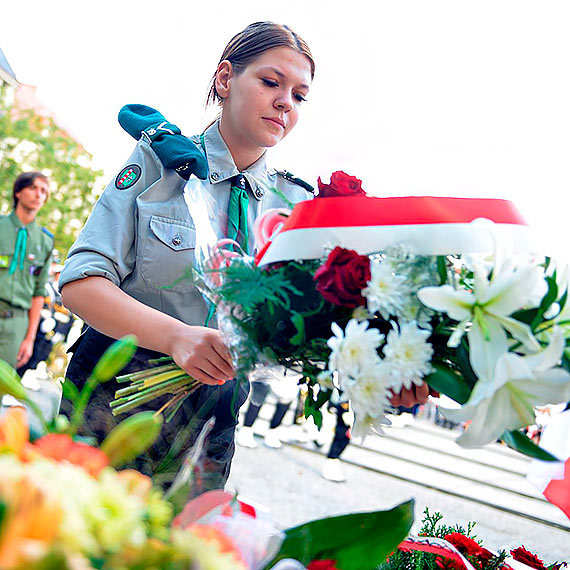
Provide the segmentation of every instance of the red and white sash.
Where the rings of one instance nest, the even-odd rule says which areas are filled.
[[[534,233],[511,202],[498,199],[434,197],[429,196],[382,198],[359,196],[345,197],[319,198],[297,204],[281,230],[261,255],[259,265],[294,259],[316,259],[324,256],[327,246],[339,246],[355,250],[364,255],[383,250],[390,245],[402,244],[418,255],[436,255],[493,252],[492,236],[486,225],[471,223],[482,218],[494,221],[493,234],[513,252],[541,253]]]

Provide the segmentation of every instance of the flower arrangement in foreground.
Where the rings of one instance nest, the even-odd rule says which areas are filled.
[[[437,217],[429,224],[414,223],[410,234],[424,251],[418,254],[401,231],[394,231],[394,216],[386,208],[400,209],[402,218],[411,218],[400,200],[365,197],[359,179],[336,171],[327,185],[319,181],[320,194],[315,200],[296,205],[290,219],[283,210],[269,211],[256,222],[257,254],[254,259],[226,249],[229,240],[223,240],[210,250],[210,257],[195,272],[195,280],[217,308],[218,323],[233,354],[238,379],[247,377],[256,367],[277,364],[295,370],[311,386],[305,412],[321,424],[321,408],[336,389],[351,402],[356,418],[356,432],[378,431],[390,422],[384,417],[392,394],[424,384],[456,401],[459,409],[443,411],[452,420],[470,423],[457,442],[468,447],[482,446],[500,438],[512,447],[539,458],[553,460],[553,456],[538,448],[518,430],[535,422],[534,407],[570,401],[570,361],[565,353],[569,335],[570,313],[567,306],[568,276],[558,271],[552,261],[523,249],[513,254],[498,231],[504,227],[523,228],[517,217],[502,224],[480,219],[472,223],[440,224]],[[130,378],[132,385],[118,392],[115,411],[119,412],[166,391],[174,393],[173,404],[179,401],[197,384],[173,364]],[[465,221],[502,208],[497,218],[512,216],[502,201],[432,198],[415,206],[422,219],[424,205],[459,209],[458,219]],[[430,232],[441,237],[441,226],[450,227],[443,239],[446,254],[429,253]],[[479,240],[484,239],[491,245],[485,253],[471,254],[468,246],[455,246],[454,241],[464,243],[466,235],[480,253]],[[392,221],[365,228],[360,218],[373,218],[377,213]],[[280,241],[281,258],[272,254]],[[319,219],[311,228],[304,218]],[[478,208],[471,218],[464,209]],[[361,251],[345,245],[353,240]],[[303,238],[280,239],[294,234]],[[326,242],[318,242],[322,235],[329,236]]]
[[[547,566],[537,555],[527,550],[524,546],[496,552],[486,549],[473,532],[476,523],[469,522],[466,529],[460,525],[450,526],[440,523],[444,516],[438,512],[432,514],[426,507],[422,521],[422,526],[417,536],[411,536],[401,543],[396,551],[389,556],[385,563],[381,564],[378,570],[406,570],[410,568],[421,570],[510,570],[513,561],[536,570],[560,570],[567,566],[567,562],[554,562]]]
[[[195,465],[200,459],[200,443],[191,449],[175,482],[166,492],[154,485],[152,479],[135,470],[122,467],[154,442],[162,426],[162,415],[149,412],[135,414],[122,422],[108,435],[99,448],[77,435],[90,394],[97,383],[107,381],[128,362],[136,346],[134,337],[125,337],[110,347],[94,370],[90,379],[80,393],[68,386],[63,392],[74,401],[74,411],[70,421],[61,416],[42,422],[45,431],[34,436],[30,434],[25,406],[14,405],[0,415],[0,569],[8,570],[260,570],[296,560],[313,567],[326,560],[335,560],[346,570],[373,569],[405,538],[413,522],[413,500],[386,511],[358,513],[315,521],[284,531],[275,528],[271,521],[257,516],[255,509],[222,490],[210,491],[187,502]],[[0,359],[0,401],[5,394],[29,404],[30,400],[15,371]],[[41,416],[41,410],[32,404],[33,412]]]

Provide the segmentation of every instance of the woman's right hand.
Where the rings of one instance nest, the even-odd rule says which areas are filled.
[[[222,384],[226,381],[235,377],[235,372],[232,365],[230,353],[224,343],[218,330],[200,326],[191,326],[183,325],[174,335],[171,341],[171,348],[170,353],[175,363],[179,366],[193,378],[205,384],[214,385]]]

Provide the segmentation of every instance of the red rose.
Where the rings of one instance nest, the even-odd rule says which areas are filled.
[[[547,570],[542,560],[524,548],[524,545],[516,549],[511,550],[511,556],[517,561],[527,565],[538,570]]]
[[[320,176],[318,179],[318,186],[319,190],[318,197],[354,196],[365,196],[366,194],[361,186],[361,180],[360,180],[341,171],[332,173],[329,185],[322,183]]]
[[[482,553],[482,549],[480,545],[474,540],[460,533],[456,532],[447,535],[446,534],[444,538],[454,546],[464,555],[469,556],[473,556],[477,557]]]
[[[369,257],[358,254],[355,250],[349,250],[339,247],[335,247],[324,264],[315,272],[314,279],[317,283],[316,288],[326,300],[336,305],[349,307],[353,308],[365,304],[366,300],[362,295],[362,290],[371,278]]]
[[[309,563],[306,570],[341,570],[336,567],[336,561],[331,559],[326,559],[324,560],[314,560]]]

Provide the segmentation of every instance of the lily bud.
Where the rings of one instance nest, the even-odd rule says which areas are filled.
[[[137,338],[133,335],[126,335],[111,345],[105,352],[96,365],[91,375],[96,381],[100,383],[108,381],[119,373],[131,360],[137,348]]]
[[[19,400],[25,400],[27,397],[27,392],[25,388],[21,383],[20,378],[16,372],[7,362],[0,358],[0,398],[4,395],[9,395]]]
[[[163,422],[163,416],[150,411],[146,411],[135,414],[122,422],[112,430],[103,442],[100,448],[108,457],[111,465],[114,467],[118,467],[130,461],[146,451],[157,439],[161,430]]]

